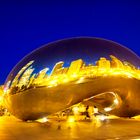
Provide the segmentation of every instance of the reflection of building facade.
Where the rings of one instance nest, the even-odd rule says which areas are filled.
[[[29,68],[25,70],[25,71],[22,75],[18,83],[18,87],[21,88],[23,86],[28,86],[28,85],[30,78],[31,75],[34,70],[35,69],[32,69],[31,65]]]
[[[24,71],[30,66],[32,65],[34,61],[31,61],[25,65],[18,73],[15,77],[13,81],[12,82],[11,87],[13,87],[17,85],[18,83],[19,78]]]
[[[61,61],[57,63],[56,63],[54,67],[53,68],[52,73],[51,71],[51,75],[55,75],[53,74],[57,73],[58,69],[61,69],[64,63],[65,62]]]
[[[63,67],[59,69],[56,70],[58,71],[54,71],[56,72],[52,75],[66,74],[69,68],[65,68]]]
[[[71,74],[77,74],[80,70],[84,64],[83,60],[81,59],[77,59],[79,60],[72,61],[69,68],[68,72],[69,76]]]
[[[96,75],[97,69],[98,67],[93,65],[89,65],[81,68],[79,73],[82,75]]]
[[[33,74],[30,79],[29,82],[28,87],[30,87],[33,83],[35,79],[36,74]]]
[[[41,79],[45,77],[46,73],[49,69],[50,68],[44,68],[44,69],[40,71],[38,77],[37,75],[37,79]]]
[[[112,59],[111,63],[111,67],[114,68],[123,68],[123,66],[124,66],[122,62],[114,56],[110,55],[111,59]]]
[[[45,68],[39,72],[37,76],[34,80],[34,84],[40,84],[38,82],[45,78],[46,74],[46,73],[49,69],[50,68]],[[32,76],[32,78],[33,78],[33,77]]]
[[[99,69],[110,69],[110,61],[103,57],[102,57],[97,61],[96,65],[97,65]]]

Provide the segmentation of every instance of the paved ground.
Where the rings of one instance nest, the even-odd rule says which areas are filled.
[[[0,140],[73,140],[71,139],[78,140],[76,139],[85,140],[105,140],[103,139],[110,140],[114,139],[116,140],[120,139],[125,140],[139,139],[140,140],[140,120],[128,119],[111,119],[107,121],[101,123],[99,122],[90,122],[86,121],[82,122],[58,122],[54,121],[45,123],[33,122],[23,122],[12,117],[0,117]]]

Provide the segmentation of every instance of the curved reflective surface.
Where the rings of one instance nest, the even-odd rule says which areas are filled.
[[[48,44],[32,52],[20,61],[13,69],[10,73],[5,83],[4,92],[5,90],[5,102],[7,107],[11,113],[21,119],[25,120],[32,119],[36,119],[42,117],[46,115],[52,114],[65,109],[77,103],[82,102],[86,99],[91,101],[91,98],[100,95],[102,96],[104,92],[108,94],[112,93],[113,97],[105,96],[104,95],[103,102],[97,102],[96,98],[92,99],[93,105],[96,101],[97,104],[102,104],[102,107],[100,109],[106,112],[120,116],[132,116],[136,115],[140,113],[139,94],[138,94],[140,87],[139,82],[140,76],[140,72],[139,68],[140,64],[140,60],[138,56],[128,49],[117,43],[110,41],[102,39],[96,38],[73,38],[58,41]],[[109,100],[110,105],[104,101]]]

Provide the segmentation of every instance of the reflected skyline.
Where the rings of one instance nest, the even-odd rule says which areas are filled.
[[[48,76],[47,71],[51,68],[45,68],[41,70],[37,73],[34,73],[35,68],[32,66],[35,61],[33,60],[26,64],[18,73],[13,80],[14,81],[8,81],[7,83],[7,87],[5,87],[11,94],[15,94],[17,92],[21,92],[28,89],[32,88],[45,86],[49,88],[50,87],[57,86],[61,84],[63,84],[79,79],[79,83],[85,82],[84,81],[84,79],[89,78],[94,78],[92,79],[102,76],[121,76],[129,78],[134,78],[140,80],[140,70],[130,63],[126,61],[122,61],[112,55],[110,55],[110,60],[109,60],[104,57],[102,57],[98,60],[97,60],[95,65],[91,64],[87,64],[81,59],[76,60],[72,61],[68,67],[64,67],[65,62],[61,61],[56,63]]]
[[[132,64],[137,67],[139,67],[140,65],[140,61],[138,56],[134,53],[128,49],[119,44],[112,41],[107,40],[99,38],[94,38],[90,37],[84,38],[85,37],[73,38],[61,40],[47,44],[37,49],[24,57],[13,69],[10,73],[7,80],[12,79],[16,76],[18,71],[30,61],[34,60],[35,61],[33,65],[35,69],[34,73],[38,73],[41,70],[47,67],[49,67],[49,69],[46,74],[50,74],[53,67],[56,63],[60,61],[64,61],[64,67],[65,67],[69,66],[71,62],[78,59],[82,59],[87,64],[91,64],[95,65],[96,61],[101,57],[106,57],[104,58],[110,59],[109,55],[113,55],[115,56],[122,61],[126,61]]]

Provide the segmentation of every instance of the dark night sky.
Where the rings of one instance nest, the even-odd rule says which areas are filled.
[[[87,0],[85,1],[64,1],[53,1],[49,2],[45,2],[40,0],[38,2],[31,0],[29,2],[15,1],[1,1],[0,2],[0,50],[0,84],[3,84],[8,74],[17,62],[23,58],[27,54],[38,47],[44,44],[60,39],[79,36],[88,36],[105,38],[122,44],[126,46],[132,50],[140,56],[140,0],[134,0],[130,2],[128,0],[123,2],[118,0],[117,2],[113,1],[98,1],[92,0],[92,2]]]

